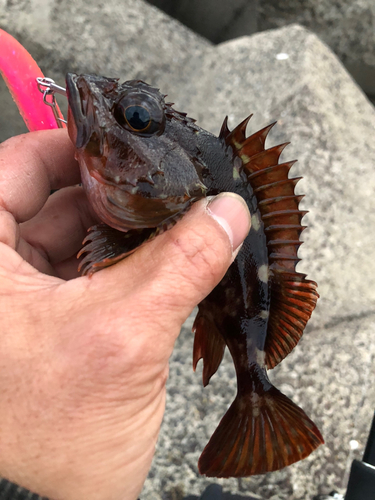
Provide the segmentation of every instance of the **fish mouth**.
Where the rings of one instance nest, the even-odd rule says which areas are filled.
[[[69,73],[66,76],[66,85],[69,107],[74,120],[77,132],[75,141],[77,149],[84,147],[90,139],[90,127],[86,116],[83,112],[83,105],[81,93],[76,81],[80,78],[77,74]]]
[[[100,175],[97,171],[91,172],[85,170],[83,177],[87,195],[99,218],[104,222],[115,229],[126,232],[127,230],[159,227],[163,227],[164,225],[179,219],[190,207],[194,200],[187,197],[176,197],[171,204],[171,200],[158,198],[147,198],[137,193],[135,188],[133,193],[119,187],[109,182]]]

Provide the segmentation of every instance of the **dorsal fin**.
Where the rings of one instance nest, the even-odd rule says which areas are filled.
[[[315,282],[306,279],[304,274],[298,273],[295,269],[299,259],[297,253],[301,243],[300,236],[305,227],[301,223],[303,216],[308,212],[299,210],[299,203],[304,196],[295,194],[295,186],[301,177],[289,178],[288,174],[295,161],[291,161],[279,164],[279,158],[287,143],[264,149],[267,135],[276,122],[271,124],[246,138],[246,127],[251,115],[230,132],[225,118],[219,137],[233,150],[234,155],[240,158],[245,172],[256,196],[267,240],[270,272],[271,276],[270,311],[265,348],[267,368],[273,368],[293,349],[300,339],[307,322],[310,317],[319,296],[316,290],[317,286]]]

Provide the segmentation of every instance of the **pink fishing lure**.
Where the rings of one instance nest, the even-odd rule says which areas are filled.
[[[38,88],[36,78],[44,76],[34,59],[18,41],[6,32],[0,29],[0,73],[3,77],[26,125],[30,131],[58,128],[54,114],[51,107],[46,105],[43,101],[43,97]],[[58,106],[57,109],[61,118],[63,118]],[[62,127],[66,127],[64,123]]]

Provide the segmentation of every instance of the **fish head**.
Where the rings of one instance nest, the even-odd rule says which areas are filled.
[[[118,80],[94,75],[78,75],[69,73],[66,78],[69,107],[68,116],[68,132],[76,148],[76,158],[80,164],[82,183],[92,206],[101,220],[112,227],[121,231],[160,226],[179,217],[197,200],[205,196],[207,190],[203,180],[205,166],[200,162],[196,136],[200,129],[185,114],[175,111],[158,90],[139,80],[134,80],[119,84]]]

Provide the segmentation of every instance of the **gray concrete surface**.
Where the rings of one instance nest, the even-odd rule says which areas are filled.
[[[18,112],[10,94],[5,84],[4,80],[0,77],[0,142],[1,142],[12,136],[21,134],[27,132],[27,128],[24,122]]]
[[[258,17],[257,21],[259,30],[272,29],[284,26],[293,23],[298,23],[313,31],[333,50],[363,89],[368,94],[375,96],[375,2],[371,0],[341,0],[337,3],[330,0],[264,0],[259,3]]]
[[[197,119],[200,125],[217,133],[226,113],[232,127],[251,112],[255,113],[249,127],[252,132],[276,119],[279,123],[273,130],[268,145],[291,140],[292,144],[282,153],[285,159],[299,159],[291,174],[305,176],[299,189],[307,194],[303,206],[311,211],[305,219],[310,229],[304,233],[306,242],[302,247],[300,269],[318,282],[321,300],[304,337],[297,348],[271,375],[276,385],[305,409],[322,428],[327,443],[306,460],[282,471],[255,478],[218,480],[229,493],[256,493],[265,500],[309,500],[314,494],[336,488],[344,490],[351,458],[360,458],[375,405],[374,381],[374,360],[375,280],[373,270],[375,241],[374,228],[375,151],[374,146],[375,110],[333,54],[318,38],[301,27],[293,26],[238,39],[215,47],[142,1],[125,0],[120,4],[110,0],[105,5],[95,0],[88,5],[82,0],[46,0],[43,26],[37,25],[40,0],[28,0],[28,8],[16,0],[0,11],[0,26],[19,36],[42,66],[47,76],[55,77],[60,83],[65,71],[95,72],[124,79],[141,78],[161,88],[179,108]],[[197,474],[197,457],[233,398],[235,387],[234,371],[228,355],[209,387],[202,389],[199,373],[194,375],[191,368],[192,336],[189,322],[177,342],[171,364],[167,408],[156,456],[140,500],[181,500],[186,496],[200,494],[209,481]],[[348,442],[354,438],[360,445],[354,453]]]
[[[366,93],[375,100],[375,2],[371,0],[345,0],[338,2],[327,0],[239,0],[228,2],[224,0],[147,0],[151,4],[157,6],[196,32],[213,42],[218,43],[257,32],[277,28],[296,23],[304,26],[315,33],[333,50]]]
[[[171,16],[177,19],[195,32],[201,35],[214,43],[218,43],[241,36],[252,34],[258,30],[258,14],[259,0],[232,0],[229,2],[225,0],[146,0],[151,4],[159,8]]]

